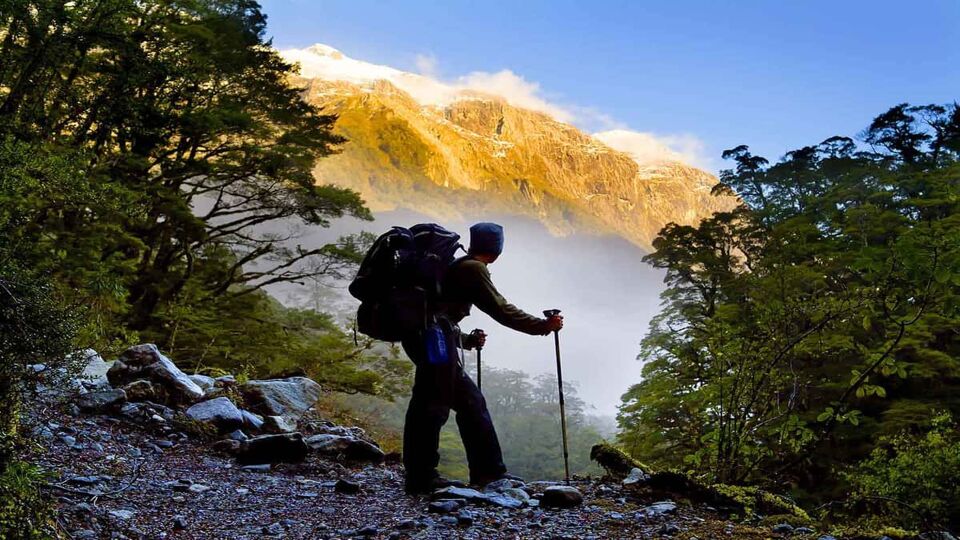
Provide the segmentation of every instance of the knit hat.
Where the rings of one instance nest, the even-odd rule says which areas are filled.
[[[481,254],[498,255],[502,253],[504,241],[503,230],[502,226],[494,223],[482,222],[473,225],[470,229],[470,252]]]

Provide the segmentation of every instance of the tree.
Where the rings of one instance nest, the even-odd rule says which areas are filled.
[[[958,291],[960,280],[960,166],[956,143],[957,106],[897,106],[876,118],[861,136],[873,149],[861,150],[851,138],[837,137],[789,153],[773,166],[741,146],[724,153],[737,167],[722,173],[719,191],[738,195],[744,204],[732,212],[715,214],[695,228],[670,224],[662,230],[647,261],[666,270],[665,306],[643,342],[644,379],[626,392],[619,416],[621,444],[640,459],[661,467],[679,467],[714,481],[784,486],[821,500],[845,488],[833,473],[866,457],[880,436],[891,436],[945,408],[956,414],[960,406],[955,392],[960,381]]]
[[[249,294],[270,284],[309,279],[323,274],[338,253],[336,246],[308,249],[296,244],[291,224],[328,225],[330,219],[346,215],[370,218],[357,194],[332,185],[315,185],[312,169],[316,159],[333,152],[342,140],[331,132],[334,119],[301,100],[299,90],[288,83],[292,70],[264,40],[265,17],[256,3],[248,0],[189,0],[144,3],[131,0],[95,0],[74,3],[16,0],[0,13],[0,58],[0,131],[14,139],[74,148],[84,173],[120,203],[114,206],[47,207],[39,209],[34,238],[44,237],[78,265],[59,269],[65,281],[80,280],[108,260],[117,261],[113,269],[123,285],[126,308],[121,319],[135,331],[158,326],[157,308],[176,299],[195,275],[200,258],[223,247],[237,256],[219,280],[202,284],[210,295]],[[122,241],[105,242],[91,258],[90,241],[110,225],[123,235]]]

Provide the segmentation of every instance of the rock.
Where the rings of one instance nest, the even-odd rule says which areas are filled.
[[[186,520],[183,516],[179,515],[175,515],[173,521],[173,526],[175,530],[186,530],[188,527]]]
[[[240,453],[243,443],[240,441],[229,439],[223,439],[213,443],[211,447],[213,451],[223,454],[234,456],[238,455]]]
[[[781,523],[772,527],[772,532],[776,534],[786,534],[788,535],[794,533],[794,528],[792,525],[785,523]]]
[[[128,396],[129,401],[145,402],[148,401],[163,401],[166,397],[148,380],[142,379],[131,382],[123,387]]]
[[[450,513],[456,511],[462,507],[464,501],[461,499],[449,499],[445,500],[434,501],[428,504],[428,511],[432,513]]]
[[[671,501],[659,501],[661,502],[656,502],[643,508],[638,511],[638,515],[646,517],[656,517],[676,513],[677,509],[677,505]]]
[[[83,540],[87,540],[96,539],[98,535],[94,530],[86,529],[77,530],[70,533],[72,538],[77,539]]]
[[[253,432],[261,431],[265,420],[261,416],[244,409],[240,410],[243,420],[243,427]]]
[[[135,514],[135,512],[128,510],[111,510],[107,513],[112,517],[119,520],[127,520],[132,518]]]
[[[288,462],[301,462],[310,450],[300,433],[285,434],[265,435],[252,438],[242,443],[237,458],[238,462],[242,464],[254,464]]]
[[[81,357],[79,360],[84,366],[78,378],[82,385],[88,388],[102,387],[108,384],[107,373],[113,363],[104,361],[102,357],[93,349],[86,349],[76,354]]]
[[[551,486],[545,489],[540,499],[540,505],[544,507],[555,508],[569,508],[577,506],[581,504],[583,500],[582,494],[575,488],[571,486],[558,485],[556,486]]]
[[[348,494],[355,494],[361,492],[361,484],[354,481],[343,479],[338,479],[334,487],[335,492],[339,493]]]
[[[676,524],[672,523],[665,523],[658,529],[658,534],[663,535],[671,536],[676,534],[680,532],[680,528]]]
[[[830,535],[823,535],[819,537],[818,540],[837,540],[834,536]]]
[[[192,483],[188,488],[189,492],[197,494],[201,494],[208,491],[212,489],[211,487],[202,484],[196,483]]]
[[[215,427],[222,433],[224,433],[236,430],[243,426],[243,418],[239,409],[227,397],[219,397],[214,399],[197,403],[188,408],[185,413],[188,418]]]
[[[343,436],[328,434],[320,434],[309,437],[306,441],[311,448],[320,453],[332,457],[340,457],[353,461],[370,461],[376,463],[382,462],[385,455],[380,448],[364,440],[351,436]]]
[[[472,513],[468,510],[462,510],[458,513],[457,518],[458,524],[467,527],[472,526],[474,522],[474,517]]]
[[[281,416],[267,416],[263,418],[261,429],[267,433],[288,433],[297,431],[297,427],[295,423],[288,420]]]
[[[641,469],[636,467],[631,470],[630,474],[621,482],[625,486],[630,486],[641,485],[647,482],[651,477]]]
[[[167,403],[184,404],[191,403],[203,397],[204,393],[202,389],[185,374],[169,359],[160,352],[154,344],[144,344],[132,347],[126,350],[107,372],[107,377],[110,383],[115,386],[121,386],[140,379],[147,379],[165,389]]]
[[[191,380],[205,392],[212,390],[215,386],[215,379],[211,377],[205,375],[199,374],[193,374],[188,376]]]
[[[66,446],[70,447],[74,447],[77,443],[76,438],[72,436],[68,435],[62,435],[61,440]]]
[[[266,473],[270,472],[272,466],[268,463],[266,464],[247,465],[240,467],[241,471],[245,472]]]
[[[269,536],[278,536],[283,535],[284,529],[280,523],[273,523],[273,524],[266,526],[262,528],[262,533]]]
[[[68,479],[67,482],[71,484],[85,486],[90,486],[95,485],[101,482],[103,480],[98,476],[79,476]]]
[[[815,531],[812,529],[808,527],[799,527],[794,530],[794,534],[798,534],[803,535],[813,534]]]
[[[236,430],[227,435],[229,439],[242,442],[249,438],[242,430]]]
[[[127,401],[126,393],[121,389],[104,390],[95,391],[80,395],[76,400],[76,404],[82,412],[91,413],[101,413],[113,408],[118,407]]]
[[[957,540],[953,535],[946,531],[929,531],[931,532],[926,532],[919,535],[920,540]]]
[[[526,505],[525,501],[504,494],[492,493],[485,494],[481,501],[485,503],[503,508],[512,509],[520,508]]]
[[[470,501],[477,501],[486,499],[486,495],[474,489],[453,486],[449,486],[435,491],[431,494],[431,500],[464,499]]]
[[[529,494],[525,491],[519,488],[505,488],[500,493],[505,496],[512,498],[519,501],[525,505],[530,502],[530,498]]]
[[[362,527],[355,532],[356,536],[366,537],[375,536],[379,533],[379,529],[375,526],[371,525],[367,525]]]
[[[293,377],[288,379],[268,380],[256,380],[250,381],[240,387],[241,391],[245,398],[251,410],[265,416],[281,416],[294,423],[317,402],[321,394],[321,386],[307,377]]]
[[[230,374],[225,376],[221,376],[214,379],[214,385],[217,387],[228,387],[236,384],[237,382],[236,378]]]
[[[506,489],[515,488],[520,488],[525,485],[523,481],[510,478],[501,478],[501,479],[488,483],[484,488],[484,492],[500,492]]]

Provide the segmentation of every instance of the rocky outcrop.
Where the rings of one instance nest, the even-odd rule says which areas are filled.
[[[163,388],[165,392],[165,402],[176,404],[184,404],[194,402],[204,396],[204,391],[184,373],[168,358],[161,353],[154,344],[144,344],[132,347],[126,350],[110,368],[107,373],[107,378],[112,386],[121,386],[139,380],[147,380]]]

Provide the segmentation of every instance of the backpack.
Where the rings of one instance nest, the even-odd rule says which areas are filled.
[[[418,224],[409,228],[395,227],[378,237],[366,254],[354,279],[349,286],[349,292],[361,302],[357,315],[357,330],[374,339],[395,342],[425,330],[431,323],[434,316],[433,304],[440,298],[442,280],[458,249],[464,248],[459,242],[460,236],[436,224]]]

